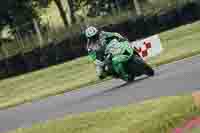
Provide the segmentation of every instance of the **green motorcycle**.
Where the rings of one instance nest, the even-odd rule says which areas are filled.
[[[134,81],[135,77],[142,76],[140,75],[154,76],[154,71],[152,67],[147,63],[143,60],[143,59],[139,54],[136,48],[134,48],[130,47],[130,45],[128,41],[126,41],[120,42],[114,39],[106,46],[105,51],[104,57],[106,61],[106,62],[103,68],[103,71],[106,76],[111,76],[115,78],[121,78],[122,76],[118,74],[115,70],[113,65],[115,61],[119,62],[123,62],[123,65],[124,69],[129,76],[129,81]],[[93,58],[93,61],[96,57],[96,53],[94,51],[89,53],[90,57]]]

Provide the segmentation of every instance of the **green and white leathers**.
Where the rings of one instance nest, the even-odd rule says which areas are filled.
[[[125,68],[123,66],[123,62],[125,62],[129,60],[129,59],[133,54],[133,50],[134,49],[130,48],[128,40],[119,34],[114,32],[109,32],[101,31],[99,34],[98,41],[100,48],[94,51],[95,50],[91,50],[89,53],[89,58],[96,62],[96,70],[97,74],[99,77],[103,76],[103,66],[105,65],[106,61],[106,60],[104,57],[104,55],[112,54],[112,66],[116,73],[117,73],[122,76],[120,77],[126,81],[128,81],[129,76],[127,72],[126,74]]]

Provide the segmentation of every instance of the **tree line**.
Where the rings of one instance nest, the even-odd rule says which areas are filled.
[[[40,19],[38,12],[41,8],[46,8],[51,2],[55,3],[59,11],[61,17],[63,21],[67,28],[68,27],[72,25],[72,24],[77,22],[76,21],[75,12],[79,11],[84,12],[83,8],[87,8],[85,13],[86,17],[94,17],[106,15],[112,15],[113,13],[117,13],[125,9],[134,9],[137,15],[141,15],[142,13],[141,9],[141,5],[151,3],[159,3],[157,4],[162,3],[157,0],[5,0],[1,2],[0,13],[0,30],[6,25],[13,27],[23,24],[34,19]],[[194,0],[167,0],[169,4],[174,3],[183,3],[189,1],[196,1]]]
[[[63,20],[64,23],[67,27],[72,25],[72,24],[76,22],[76,19],[74,15],[75,12],[84,8],[87,8],[87,12],[86,15],[90,17],[94,17],[103,15],[107,14],[111,14],[120,10],[120,9],[131,5],[131,6],[136,5],[137,7],[135,8],[139,9],[138,7],[138,0],[86,0],[5,0],[1,2],[0,13],[0,31],[4,26],[8,25],[12,27],[15,27],[25,23],[34,19],[40,19],[38,12],[41,8],[49,7],[48,6],[51,2],[55,3],[59,11],[60,15]],[[144,0],[139,0],[142,1],[146,1]],[[65,5],[62,3],[66,3]],[[137,11],[140,12],[139,10]]]

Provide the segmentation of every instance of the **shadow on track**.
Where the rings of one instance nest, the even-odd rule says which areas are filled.
[[[114,87],[113,87],[110,89],[104,91],[99,94],[105,94],[106,93],[115,91],[120,89],[124,87],[127,87],[136,83],[138,83],[146,79],[151,78],[147,76],[143,77],[142,77],[132,82],[127,82],[121,85]]]
[[[111,88],[100,92],[96,94],[92,95],[79,99],[79,102],[84,102],[88,100],[92,100],[90,99],[92,98],[105,95],[108,93],[109,93],[119,90],[124,88],[122,87],[126,87],[131,85],[135,83],[138,83],[146,79],[151,78],[147,76],[143,77],[140,77],[142,78],[136,79],[136,80],[132,82],[128,82],[127,84],[127,82],[121,85],[117,86]]]

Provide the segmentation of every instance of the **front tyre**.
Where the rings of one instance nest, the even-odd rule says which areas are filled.
[[[133,74],[129,75],[128,82],[132,82],[135,81],[135,75],[131,75]]]
[[[145,70],[145,74],[148,76],[154,76],[155,74],[155,73],[154,69],[147,64],[146,65]]]
[[[143,60],[140,56],[136,55],[135,54],[135,59],[136,63],[138,66],[136,67],[142,68],[141,71],[142,73],[148,76],[154,76],[155,72],[153,68]]]

